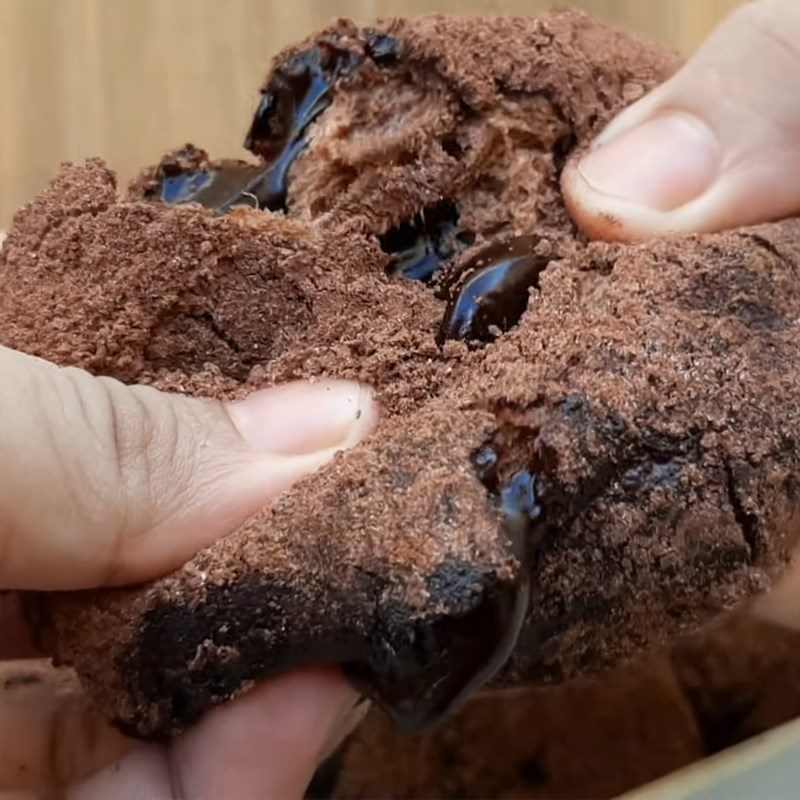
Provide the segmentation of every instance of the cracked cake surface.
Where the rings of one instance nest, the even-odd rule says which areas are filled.
[[[787,560],[797,532],[800,410],[800,222],[792,220],[724,233],[632,245],[588,244],[569,219],[558,187],[560,170],[617,111],[673,72],[678,62],[658,49],[571,11],[531,18],[428,18],[387,21],[364,27],[344,20],[277,57],[246,140],[254,161],[215,161],[191,145],[168,155],[120,196],[112,173],[98,160],[66,167],[33,203],[19,211],[0,256],[0,343],[55,361],[164,389],[229,398],[284,380],[325,376],[352,378],[374,385],[384,415],[372,437],[294,487],[233,534],[198,554],[185,567],[147,586],[31,599],[43,638],[62,662],[73,664],[97,700],[124,729],[145,737],[171,734],[260,678],[308,660],[341,663],[349,677],[407,728],[428,725],[489,679],[501,686],[560,682],[621,663],[766,589]]]

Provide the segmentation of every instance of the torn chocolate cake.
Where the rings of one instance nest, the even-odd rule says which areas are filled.
[[[671,74],[679,62],[659,49],[572,11],[531,18],[400,18],[365,27],[343,21],[277,56],[246,139],[251,161],[215,160],[191,145],[170,154],[119,196],[113,174],[98,160],[64,168],[51,185],[17,214],[0,257],[0,343],[91,372],[193,394],[232,397],[285,380],[335,375],[374,385],[384,415],[373,436],[290,490],[234,534],[199,553],[185,567],[148,586],[38,598],[33,605],[41,635],[61,663],[74,665],[92,696],[124,730],[145,737],[169,736],[263,677],[309,661],[335,663],[406,730],[432,724],[487,682],[496,687],[554,684],[623,664],[768,588],[787,561],[798,532],[800,397],[800,222],[793,220],[723,233],[631,245],[588,243],[569,218],[559,188],[560,169],[621,109]]]

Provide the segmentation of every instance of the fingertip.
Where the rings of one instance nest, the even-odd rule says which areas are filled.
[[[605,202],[597,194],[582,174],[577,161],[571,161],[564,168],[561,178],[561,186],[563,198],[568,211],[574,221],[587,237],[594,240],[625,243],[634,241],[638,238],[646,238],[632,230],[621,209],[609,208],[617,204]]]
[[[173,773],[179,776],[185,797],[217,796],[301,797],[318,764],[330,749],[332,740],[339,736],[359,698],[337,669],[309,668],[281,675],[255,687],[231,703],[210,711],[195,727],[177,739],[172,746]]]
[[[261,453],[279,455],[304,455],[334,449],[346,449],[361,440],[371,429],[375,422],[376,412],[371,389],[355,381],[325,379],[313,382],[294,382],[256,391],[242,401],[228,405],[227,410],[235,426],[250,448]]]

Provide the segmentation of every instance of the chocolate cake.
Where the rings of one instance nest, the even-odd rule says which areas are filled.
[[[37,598],[32,604],[44,640],[61,662],[74,665],[90,692],[123,729],[147,738],[172,734],[265,676],[306,661],[340,662],[349,678],[407,729],[429,725],[489,680],[496,686],[550,684],[597,672],[634,658],[768,587],[785,563],[797,536],[800,409],[800,222],[794,220],[724,233],[627,246],[587,242],[569,219],[559,188],[560,169],[623,107],[672,73],[678,63],[660,50],[570,11],[528,18],[388,20],[366,28],[344,20],[277,57],[246,140],[257,161],[215,161],[191,145],[168,155],[119,198],[114,177],[100,161],[64,167],[53,183],[17,215],[0,257],[0,342],[64,364],[165,389],[229,398],[291,378],[349,377],[374,385],[385,413],[373,436],[293,488],[236,532],[153,585]]]

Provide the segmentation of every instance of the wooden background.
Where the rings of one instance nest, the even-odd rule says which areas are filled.
[[[257,98],[257,88],[273,52],[339,15],[365,20],[379,16],[432,12],[471,13],[530,13],[552,5],[552,0],[0,0],[0,229],[9,223],[13,211],[48,181],[61,162],[101,154],[124,180],[174,146],[191,141],[217,155],[240,155],[241,140]],[[572,4],[688,53],[739,0],[567,0],[560,5]]]

